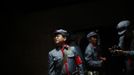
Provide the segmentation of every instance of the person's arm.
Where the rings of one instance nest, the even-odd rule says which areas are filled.
[[[80,75],[84,75],[84,72],[83,63],[80,56],[76,56],[76,60],[75,58],[76,65],[78,66],[77,70],[78,69]]]
[[[77,69],[79,70],[76,70],[80,72],[78,72],[79,74],[80,75],[84,75],[84,73],[83,62],[77,50],[75,49],[78,49],[74,47],[73,52],[74,50],[75,58],[75,62],[78,68]]]
[[[119,54],[123,54],[127,56],[134,56],[134,50],[128,51],[119,50],[115,50],[115,52],[117,52]]]
[[[49,56],[48,62],[49,66],[48,69],[49,67],[48,72],[49,70],[48,75],[55,75],[54,64],[53,58],[50,52],[49,51],[48,58]]]
[[[92,51],[90,47],[87,47],[85,53],[85,59],[88,64],[93,67],[101,67],[103,61],[101,60],[93,60],[92,55],[93,52]]]
[[[134,50],[130,51],[123,51],[123,53],[127,55],[134,56]]]

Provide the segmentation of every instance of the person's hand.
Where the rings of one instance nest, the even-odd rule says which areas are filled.
[[[124,51],[122,50],[115,50],[115,52],[117,55],[121,55],[124,54]]]
[[[105,61],[106,61],[106,57],[100,57],[100,60]]]
[[[115,52],[114,51],[120,48],[116,45],[114,45],[111,47],[107,49],[111,52]]]

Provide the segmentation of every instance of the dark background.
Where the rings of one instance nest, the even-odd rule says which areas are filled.
[[[48,62],[47,56],[49,51],[54,48],[53,39],[52,34],[55,29],[59,28],[63,28],[69,30],[69,32],[74,33],[87,32],[91,30],[96,28],[100,30],[102,41],[103,46],[107,48],[116,43],[116,39],[115,35],[116,32],[115,27],[120,20],[124,19],[128,19],[132,20],[133,18],[133,13],[132,11],[134,6],[133,3],[128,0],[120,0],[116,1],[110,0],[79,0],[49,0],[47,1],[4,1],[2,5],[1,24],[2,22],[2,35],[5,37],[1,40],[5,42],[3,43],[6,47],[2,50],[2,54],[1,56],[3,60],[3,75],[7,74],[10,75],[47,75],[48,70],[48,66],[47,62]]]

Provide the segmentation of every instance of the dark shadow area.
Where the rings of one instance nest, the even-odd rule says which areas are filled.
[[[48,52],[54,48],[53,39],[52,34],[54,30],[58,28],[62,28],[67,29],[70,33],[74,35],[78,33],[82,34],[82,37],[80,45],[81,49],[84,50],[87,43],[85,39],[86,34],[90,31],[96,29],[98,29],[100,34],[102,46],[104,50],[106,50],[117,42],[116,32],[115,27],[120,20],[125,19],[129,19],[133,22],[133,14],[132,9],[134,6],[131,1],[123,0],[115,1],[109,0],[111,1],[103,0],[60,0],[56,1],[50,0],[45,2],[35,1],[30,2],[22,1],[24,2],[18,1],[19,2],[13,1],[3,2],[2,12],[1,16],[2,20],[2,33],[3,37],[4,45],[6,46],[3,51],[2,49],[3,69],[3,75],[7,74],[8,75],[47,75],[48,69]]]

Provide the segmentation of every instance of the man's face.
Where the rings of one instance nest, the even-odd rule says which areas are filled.
[[[93,44],[97,44],[97,37],[95,36],[91,36],[90,38],[90,42]]]
[[[57,34],[54,38],[54,42],[57,44],[61,44],[65,42],[66,40],[67,39],[60,34]]]

